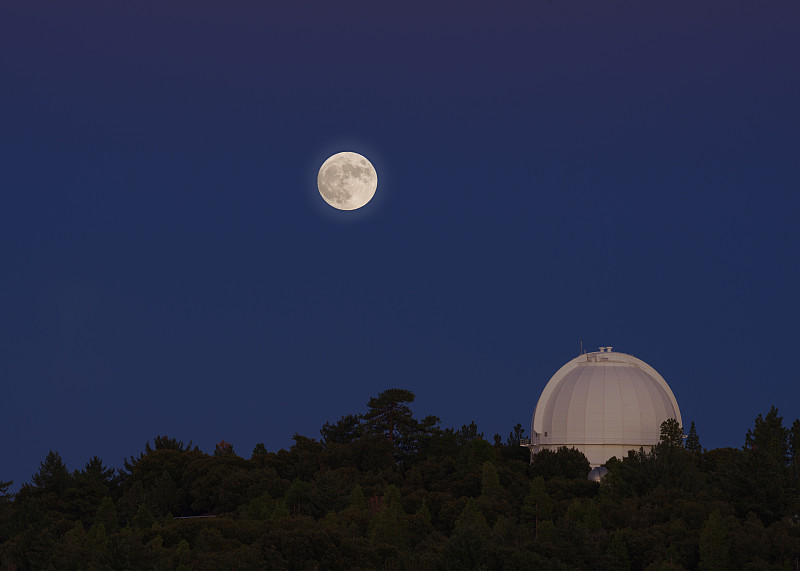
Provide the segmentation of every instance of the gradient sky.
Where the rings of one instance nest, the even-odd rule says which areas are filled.
[[[663,375],[677,396],[685,424],[695,420],[704,447],[741,446],[756,416],[777,404],[786,424],[800,416],[798,367],[800,162],[800,5],[794,0],[625,1],[568,0],[491,3],[363,2],[48,2],[13,0],[0,3],[0,427],[4,441],[0,480],[28,481],[50,449],[58,450],[73,470],[96,454],[115,468],[158,433],[193,442],[208,452],[224,437],[246,458],[258,441],[272,451],[289,446],[294,432],[318,438],[321,424],[364,409],[368,398],[391,386],[416,392],[416,415],[438,414],[447,428],[475,421],[488,438],[529,422],[540,392],[553,373],[580,350],[608,345],[643,359]],[[376,166],[380,184],[372,202],[359,211],[339,212],[326,205],[316,190],[316,173],[327,156],[345,150],[361,153]]]

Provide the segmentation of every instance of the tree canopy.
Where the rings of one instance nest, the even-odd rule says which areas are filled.
[[[0,567],[12,569],[75,569],[98,568],[155,569],[526,569],[726,569],[736,565],[750,570],[795,568],[800,560],[800,479],[798,475],[800,420],[786,428],[776,408],[757,417],[741,448],[702,449],[694,422],[684,444],[683,429],[675,420],[663,423],[659,445],[607,461],[608,474],[598,483],[588,480],[589,462],[581,452],[567,447],[530,456],[520,443],[525,431],[520,423],[512,427],[505,445],[498,435],[488,443],[474,421],[442,430],[438,417],[415,418],[413,392],[391,388],[368,400],[365,411],[345,413],[337,422],[323,422],[319,440],[295,433],[290,449],[270,452],[262,441],[247,459],[239,456],[231,443],[221,440],[210,454],[168,436],[158,436],[137,456],[130,456],[120,471],[108,467],[96,456],[71,473],[57,451],[50,451],[30,479],[15,495],[9,492],[11,482],[0,481]]]

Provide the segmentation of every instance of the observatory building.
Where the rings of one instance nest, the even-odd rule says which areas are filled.
[[[563,446],[580,450],[588,459],[592,467],[600,466],[613,456],[623,459],[630,450],[642,448],[646,451],[659,442],[661,422],[673,417],[682,425],[678,404],[670,388],[660,374],[646,363],[630,355],[612,351],[612,347],[600,347],[599,351],[581,354],[561,367],[545,386],[534,411],[531,428],[531,440],[522,442],[535,454],[546,449],[554,451]]]

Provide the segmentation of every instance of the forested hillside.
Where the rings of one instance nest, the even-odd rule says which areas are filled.
[[[411,570],[634,569],[800,569],[800,420],[786,427],[775,408],[757,418],[739,448],[703,450],[693,423],[687,439],[675,421],[663,423],[660,444],[650,453],[637,452],[607,464],[609,473],[600,483],[588,481],[589,463],[579,451],[540,452],[531,466],[527,449],[518,445],[525,432],[520,423],[506,436],[484,437],[474,422],[457,429],[441,429],[438,417],[415,418],[410,408],[414,393],[392,388],[369,400],[365,412],[349,414],[322,426],[319,439],[296,435],[290,450],[269,451],[262,443],[246,456],[223,440],[212,454],[166,436],[158,436],[116,471],[96,456],[71,474],[57,452],[49,453],[32,479],[15,494],[8,493],[11,482],[0,482],[0,569],[407,569]]]

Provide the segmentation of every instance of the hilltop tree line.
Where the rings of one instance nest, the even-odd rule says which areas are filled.
[[[223,440],[210,455],[187,443],[160,435],[116,471],[95,456],[82,469],[70,472],[57,452],[50,452],[30,480],[15,495],[8,492],[12,482],[0,482],[0,569],[29,569],[337,569],[482,570],[583,569],[611,570],[720,569],[800,569],[800,419],[787,428],[774,407],[748,430],[742,447],[704,450],[693,422],[686,437],[674,419],[662,424],[660,442],[650,452],[636,451],[607,463],[608,474],[598,483],[586,479],[590,466],[585,456],[574,448],[540,452],[531,464],[527,448],[519,446],[526,430],[518,423],[507,437],[485,438],[473,422],[458,429],[442,428],[438,417],[415,418],[411,409],[414,393],[392,388],[369,400],[365,413],[349,414],[322,426],[319,439],[296,434],[291,449],[272,452],[259,443],[247,459]]]

